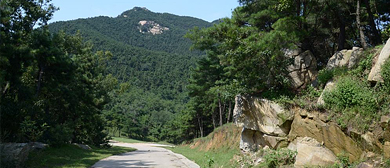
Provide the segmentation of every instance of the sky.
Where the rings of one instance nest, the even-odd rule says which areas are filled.
[[[52,0],[52,2],[55,6],[60,8],[60,10],[55,12],[53,17],[50,22],[72,20],[80,18],[85,18],[99,16],[104,16],[115,17],[121,14],[121,13],[134,7],[145,7],[153,12],[164,13],[169,13],[182,16],[190,16],[202,19],[210,22],[220,18],[231,17],[231,13],[235,8],[239,6],[238,0]]]

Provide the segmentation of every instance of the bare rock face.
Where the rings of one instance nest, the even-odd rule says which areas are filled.
[[[257,97],[251,96],[242,96],[238,95],[240,96],[236,96],[236,104],[233,112],[234,120],[235,124],[251,130],[255,130],[271,136],[285,136],[289,133],[290,129],[289,125],[290,125],[294,115],[291,111],[284,110],[281,106],[269,100],[263,99]]]
[[[236,102],[233,114],[234,118],[234,121],[237,126],[244,127],[241,135],[240,148],[243,152],[255,151],[266,146],[275,149],[282,147],[286,147],[288,143],[286,135],[287,136],[290,130],[290,126],[293,118],[293,112],[285,110],[277,104],[271,101],[251,96],[242,96],[238,95],[236,98]]]
[[[327,64],[326,69],[333,69],[337,67],[346,67],[351,68],[355,66],[357,64],[361,57],[363,52],[363,49],[358,47],[353,47],[352,50],[342,50],[335,53],[329,60]]]
[[[312,138],[308,137],[297,137],[295,141],[290,144],[295,144],[295,149],[297,152],[296,160],[294,164],[294,167],[322,166],[329,166],[334,164],[337,160],[337,158],[333,152],[327,148],[323,146],[316,140]]]
[[[293,122],[291,126],[291,130],[288,137],[292,140],[296,137],[311,137],[324,144],[324,146],[331,150],[334,154],[338,154],[344,152],[348,155],[350,161],[354,161],[358,160],[361,155],[363,151],[353,139],[346,135],[344,133],[336,124],[332,123],[326,123],[322,121],[317,117],[311,119],[302,116],[297,112]],[[303,110],[302,108],[298,110]]]
[[[300,88],[305,85],[309,84],[313,81],[314,81],[318,73],[317,69],[316,71],[317,66],[317,62],[315,58],[312,53],[308,50],[300,54],[300,50],[285,50],[285,55],[290,58],[291,58],[295,59],[292,65],[288,66],[289,76],[290,76],[292,80],[292,84],[293,88],[297,89]]]
[[[162,34],[164,31],[168,31],[169,29],[169,28],[161,26],[157,23],[153,22],[155,21],[151,21],[141,20],[143,21],[139,21],[139,25],[138,28],[141,33],[150,33],[154,35],[158,34]]]
[[[381,70],[381,66],[383,65],[385,61],[389,59],[390,55],[390,38],[389,38],[386,43],[384,47],[382,49],[378,58],[370,72],[368,77],[368,81],[377,82],[383,82],[383,80],[380,74]]]

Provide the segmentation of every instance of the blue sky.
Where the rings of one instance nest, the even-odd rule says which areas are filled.
[[[164,13],[165,12],[182,16],[190,16],[202,19],[210,22],[217,19],[225,17],[231,17],[231,11],[239,5],[238,0],[52,0],[52,2],[55,6],[60,8],[60,10],[54,13],[53,19],[49,22],[72,20],[79,18],[85,18],[99,16],[105,16],[116,17],[124,11],[131,9],[136,6],[141,7],[145,7],[154,12]]]

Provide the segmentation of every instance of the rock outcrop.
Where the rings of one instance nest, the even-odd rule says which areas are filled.
[[[287,136],[290,130],[290,126],[294,115],[291,111],[285,110],[279,105],[271,101],[251,96],[236,96],[236,102],[233,114],[235,119],[234,121],[236,125],[244,128],[241,135],[240,148],[241,150],[246,152],[250,151],[254,151],[265,146],[268,146],[274,149],[287,146]]]
[[[317,68],[317,62],[313,54],[308,50],[304,52],[302,52],[299,50],[287,50],[287,48],[284,52],[287,57],[294,59],[293,64],[289,66],[288,67],[289,75],[292,80],[291,79],[291,84],[293,88],[298,89],[314,81],[318,73]]]
[[[363,52],[363,49],[358,47],[353,47],[352,50],[342,50],[335,53],[329,60],[327,64],[326,69],[333,69],[337,67],[346,67],[351,68],[355,66],[357,64],[361,57]]]
[[[4,166],[9,167],[14,167],[18,168],[24,166],[24,163],[27,159],[30,152],[34,150],[41,150],[46,148],[50,145],[39,142],[32,142],[30,143],[4,143],[0,144],[0,167]]]
[[[296,160],[294,164],[294,167],[300,167],[321,166],[325,166],[334,164],[337,160],[337,158],[334,153],[327,148],[323,146],[316,140],[312,138],[308,137],[299,137],[289,145],[289,149],[297,152]]]
[[[330,149],[334,154],[346,153],[351,161],[355,161],[359,159],[363,151],[353,139],[346,135],[344,133],[335,123],[326,123],[321,120],[318,114],[313,114],[314,116],[311,120],[309,117],[301,116],[299,111],[304,109],[293,109],[298,112],[296,112],[294,120],[291,126],[291,130],[288,136],[291,141],[297,137],[310,137],[315,139],[319,142],[323,143],[324,146]]]
[[[384,63],[385,61],[389,59],[390,55],[390,38],[389,38],[386,43],[384,47],[382,49],[378,58],[375,63],[375,64],[371,70],[368,77],[368,81],[375,82],[383,82],[383,80],[380,73],[381,71],[381,67]]]
[[[290,125],[294,115],[291,111],[285,110],[279,105],[269,100],[263,99],[257,97],[251,96],[237,96],[236,101],[235,108],[233,113],[235,120],[236,125],[243,127],[247,129],[259,131],[265,134],[273,136],[286,136],[290,130],[289,125]]]
[[[390,117],[386,116],[382,116],[380,122],[368,132],[362,133],[352,130],[343,130],[335,123],[329,120],[326,114],[314,111],[310,112],[297,107],[287,110],[276,103],[272,101],[252,96],[236,96],[236,105],[234,111],[234,120],[235,124],[243,128],[241,135],[240,149],[245,152],[255,151],[259,149],[269,148],[274,149],[287,148],[298,151],[296,166],[311,165],[328,165],[334,163],[334,155],[343,154],[348,157],[351,162],[357,161],[363,157],[365,157],[365,153],[370,152],[390,157],[390,124]],[[318,160],[321,153],[326,153],[327,156]],[[298,158],[302,156],[302,160]]]
[[[139,22],[139,26],[138,28],[141,33],[150,33],[154,35],[158,34],[162,34],[164,31],[168,31],[169,29],[168,27],[164,27],[159,25],[160,24],[153,22],[155,21],[150,21],[142,20],[140,21]]]

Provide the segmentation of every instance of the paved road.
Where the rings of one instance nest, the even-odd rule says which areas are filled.
[[[165,145],[142,143],[125,143],[113,142],[112,145],[117,146],[136,148],[137,150],[135,151],[109,157],[102,160],[94,164],[91,168],[129,168],[133,167],[146,168],[153,168],[157,167],[166,168],[200,168],[197,164],[189,160],[183,156],[179,154],[174,153],[171,151],[160,147]]]

